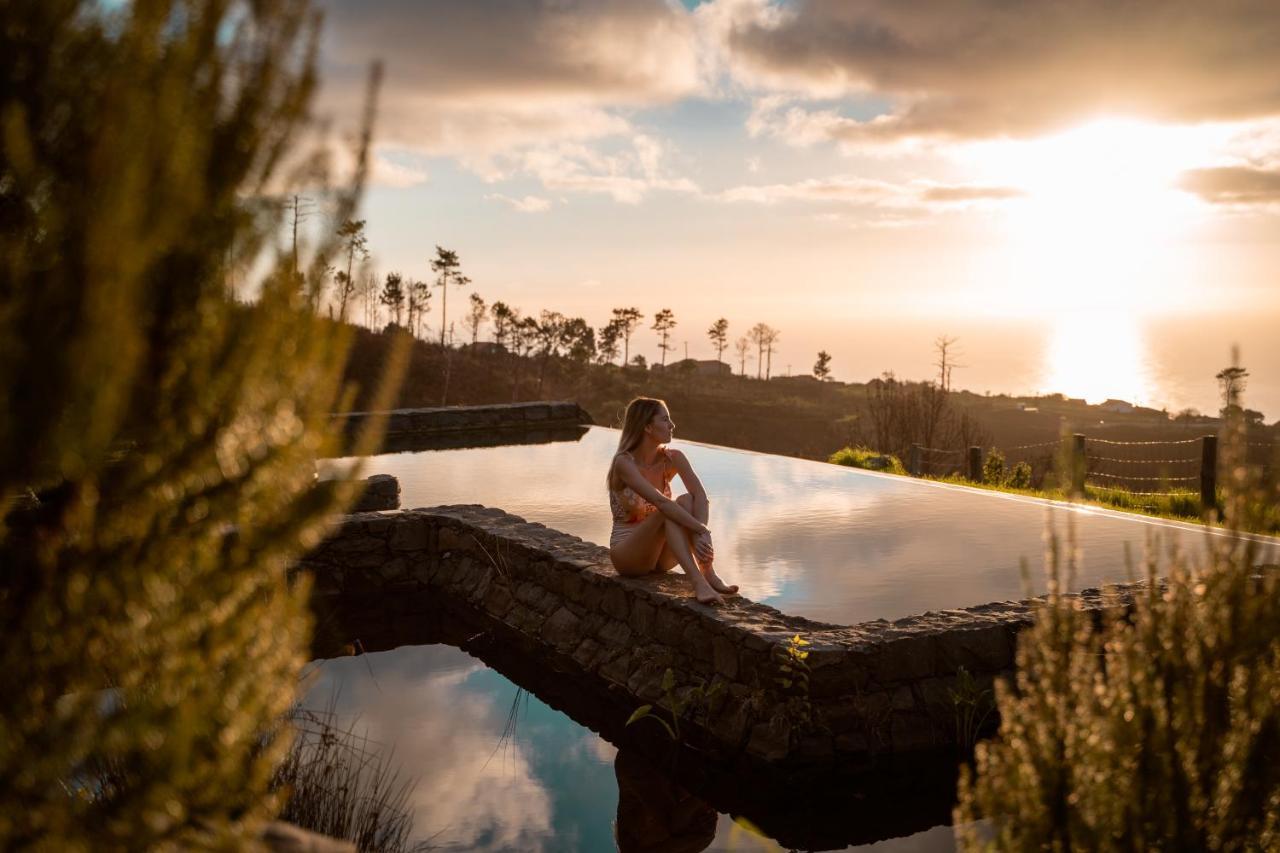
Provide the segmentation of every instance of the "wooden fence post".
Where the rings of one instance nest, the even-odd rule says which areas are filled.
[[[1083,495],[1087,473],[1086,454],[1086,438],[1084,434],[1075,433],[1073,437],[1073,444],[1071,456],[1072,492],[1079,495]]]
[[[1200,476],[1200,490],[1201,512],[1206,513],[1217,507],[1216,491],[1217,435],[1207,435],[1202,437],[1202,452]]]
[[[974,482],[982,482],[982,477],[983,473],[982,468],[982,449],[978,446],[971,446],[968,450],[968,478]]]
[[[921,445],[913,443],[910,448],[908,466],[908,471],[910,475],[918,477],[921,476]]]

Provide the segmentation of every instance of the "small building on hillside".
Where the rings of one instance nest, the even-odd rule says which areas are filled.
[[[725,362],[714,360],[681,359],[664,366],[656,363],[650,365],[650,370],[658,372],[668,371],[675,372],[685,372],[703,376],[729,376],[733,373],[731,366]]]
[[[1135,406],[1128,402],[1116,399],[1108,399],[1097,407],[1108,412],[1123,414],[1132,414],[1135,410]]]

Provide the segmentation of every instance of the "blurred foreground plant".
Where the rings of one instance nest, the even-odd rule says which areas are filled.
[[[1051,537],[1049,556],[1050,594],[1035,623],[1018,638],[1016,685],[997,683],[997,704],[1002,720],[998,738],[977,746],[974,772],[962,767],[956,820],[963,847],[1008,850],[1211,850],[1280,848],[1280,584],[1273,568],[1255,568],[1259,557],[1256,540],[1206,534],[1207,554],[1203,566],[1176,552],[1162,562],[1154,552],[1146,558],[1146,579],[1130,612],[1115,607],[1099,627],[1063,593],[1072,580],[1076,559],[1070,540],[1065,560],[1056,536]],[[1276,500],[1244,462],[1242,425],[1237,418],[1226,441],[1223,468],[1229,483],[1224,526],[1233,534],[1256,523]]]
[[[228,846],[243,843],[276,808],[267,788],[287,743],[276,720],[290,707],[308,634],[305,584],[288,585],[285,569],[321,536],[323,520],[350,498],[350,483],[314,484],[313,459],[337,449],[327,414],[340,406],[338,387],[347,341],[308,312],[289,262],[267,271],[254,306],[236,305],[224,285],[234,260],[251,261],[278,224],[261,200],[272,188],[321,175],[311,157],[283,179],[281,163],[308,126],[317,25],[308,0],[145,0],[123,4],[68,0],[15,0],[0,6],[0,396],[0,672],[6,687],[0,710],[0,849],[94,849]],[[336,222],[350,217],[357,190],[335,194]],[[318,281],[329,247],[320,247],[307,282]]]

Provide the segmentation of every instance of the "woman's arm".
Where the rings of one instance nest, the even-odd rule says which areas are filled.
[[[699,533],[705,532],[707,528],[674,500],[664,495],[643,476],[635,462],[630,456],[619,454],[615,459],[614,463],[623,482],[638,495],[653,505],[668,518],[686,528]]]
[[[700,501],[706,502],[708,499],[705,489],[693,469],[687,457],[682,451],[670,449],[668,455],[681,479],[682,483],[695,502]]]
[[[684,453],[678,450],[668,450],[668,455],[681,479],[692,500],[692,509],[696,518],[708,518],[708,497],[702,484]],[[710,531],[704,526],[697,532],[693,543],[700,560],[712,560],[714,555]]]

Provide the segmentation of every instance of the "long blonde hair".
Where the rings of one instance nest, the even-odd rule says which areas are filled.
[[[636,397],[629,402],[624,415],[621,435],[618,446],[618,453],[632,452],[642,443],[646,428],[656,416],[666,409],[665,401],[656,398]],[[616,454],[610,464],[606,479],[609,490],[616,490],[622,487],[622,480],[616,472]]]

